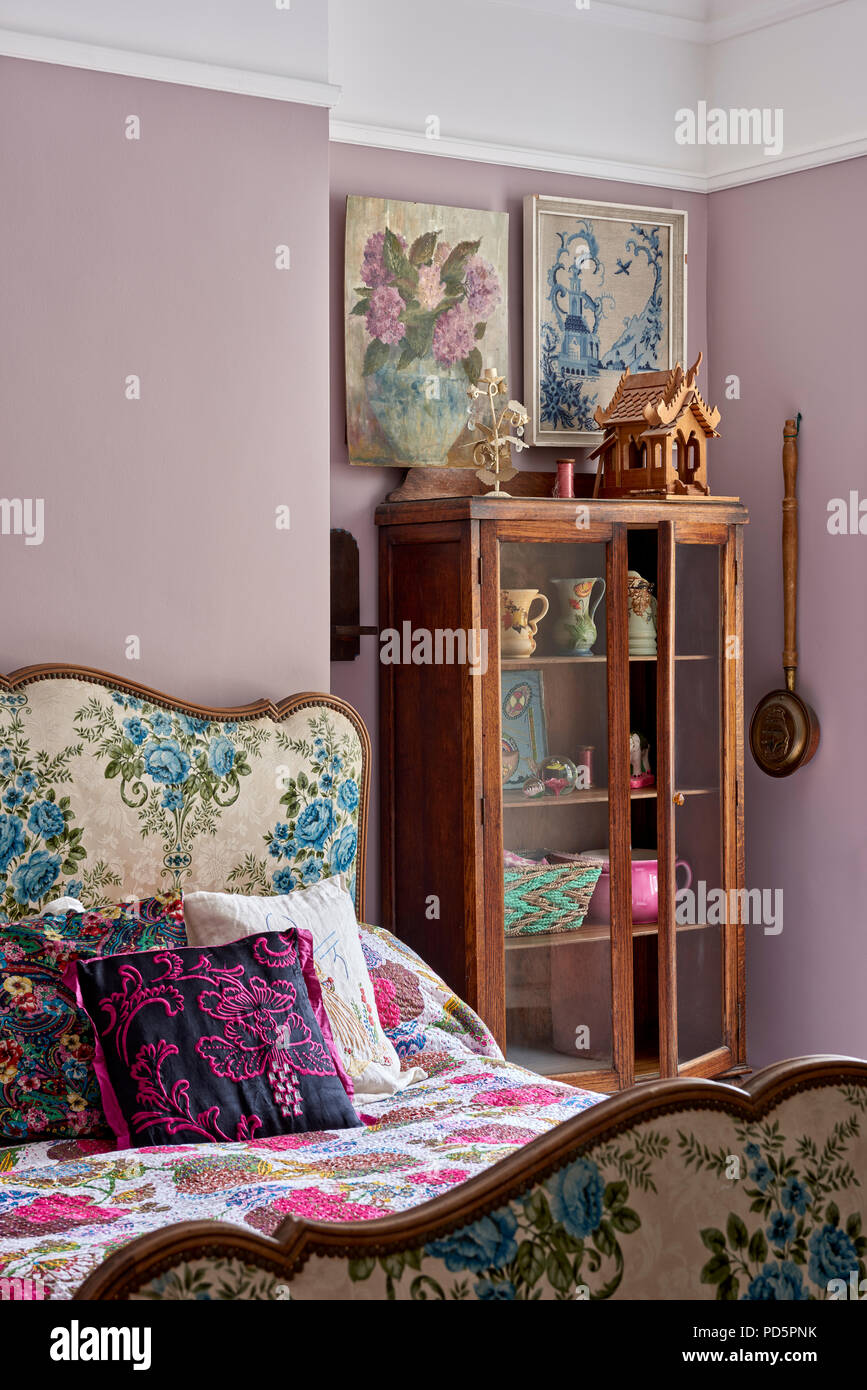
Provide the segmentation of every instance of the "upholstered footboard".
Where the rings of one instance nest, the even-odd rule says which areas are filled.
[[[287,1219],[272,1239],[216,1222],[185,1223],[139,1239],[110,1257],[81,1287],[79,1299],[592,1299],[820,1299],[849,1297],[865,1277],[867,1184],[867,1063],[833,1056],[784,1061],[762,1072],[743,1088],[688,1079],[644,1084],[579,1114],[450,1194],[407,1212],[371,1222],[329,1224]]]

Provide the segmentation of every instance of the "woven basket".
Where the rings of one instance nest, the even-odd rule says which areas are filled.
[[[509,937],[542,935],[579,929],[583,923],[591,897],[601,874],[602,864],[535,864],[525,867],[508,867],[504,870],[505,933]]]

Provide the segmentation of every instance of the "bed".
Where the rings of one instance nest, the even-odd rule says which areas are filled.
[[[92,904],[187,888],[264,894],[290,892],[309,878],[309,845],[278,857],[267,853],[276,819],[303,811],[313,782],[321,802],[323,760],[336,760],[359,791],[329,811],[318,846],[317,873],[339,875],[353,897],[371,978],[387,982],[384,1026],[405,1068],[420,1066],[427,1075],[398,1094],[361,1105],[362,1128],[255,1138],[233,1143],[179,1143],[118,1150],[110,1139],[74,1133],[0,1138],[0,1297],[8,1299],[252,1299],[795,1298],[827,1295],[831,1281],[864,1276],[863,1194],[867,1179],[867,1064],[851,1058],[813,1058],[781,1063],[741,1088],[697,1080],[657,1081],[610,1098],[560,1085],[507,1063],[483,1021],[395,935],[364,923],[364,875],[371,762],[369,736],[357,712],[334,696],[307,694],[232,710],[198,707],[102,672],[65,666],[29,668],[0,679],[0,784],[26,760],[37,796],[64,807],[65,827],[33,869],[34,842],[0,863],[0,895],[7,920],[32,917],[48,899],[67,892]],[[189,777],[183,805],[171,805],[136,741],[141,727],[158,728],[168,756],[192,770],[213,764],[211,776]]]

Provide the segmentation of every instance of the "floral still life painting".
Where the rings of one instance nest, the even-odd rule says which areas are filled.
[[[345,278],[347,435],[350,463],[371,465],[473,467],[473,439],[468,430],[468,388],[479,380],[484,364],[508,364],[508,218],[506,214],[351,196],[347,203]]]
[[[532,423],[531,444],[593,446],[600,441],[594,412],[609,401],[623,372],[668,371],[685,353],[686,212],[532,196],[525,199],[525,394]]]

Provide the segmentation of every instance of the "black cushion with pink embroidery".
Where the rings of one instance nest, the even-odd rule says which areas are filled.
[[[76,968],[79,999],[93,1023],[98,1045],[96,1064],[105,1111],[121,1147],[198,1142],[229,1142],[289,1133],[358,1127],[361,1122],[349,1101],[315,1017],[302,974],[297,931],[265,933],[224,946],[141,953],[79,963]]]

